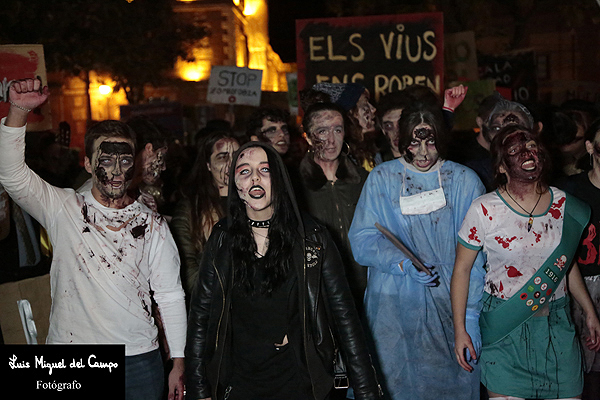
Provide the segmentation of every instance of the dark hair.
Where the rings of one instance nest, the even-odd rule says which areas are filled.
[[[265,141],[261,131],[263,124],[263,120],[266,119],[272,122],[276,122],[289,123],[290,113],[286,110],[275,107],[261,107],[252,114],[250,116],[248,120],[246,132],[248,137],[254,135],[258,136],[261,140]]]
[[[167,130],[145,116],[136,116],[125,123],[133,129],[136,135],[136,151],[139,152],[143,150],[146,144],[151,143],[154,151],[169,145],[173,139],[172,134]]]
[[[477,111],[477,116],[481,118],[483,122],[486,122],[494,108],[496,104],[504,98],[499,94],[496,90],[494,93],[485,97],[479,104]]]
[[[334,111],[339,113],[343,117],[345,133],[346,137],[349,134],[350,124],[347,113],[343,108],[333,103],[327,102],[319,102],[315,103],[308,107],[302,121],[303,129],[309,139],[312,135],[310,131],[312,127],[313,119],[314,115],[319,112],[326,111]]]
[[[195,161],[188,175],[179,189],[181,196],[189,200],[191,208],[191,239],[197,251],[201,252],[206,241],[204,234],[204,227],[206,223],[212,226],[220,219],[225,216],[226,210],[223,209],[218,187],[215,183],[212,175],[207,166],[214,149],[215,144],[222,139],[235,139],[230,132],[219,131],[215,131],[201,138],[197,146],[197,152]]]
[[[410,106],[410,105],[415,99],[410,96],[406,91],[402,90],[385,94],[380,99],[376,109],[376,114],[380,122],[386,114],[390,111],[400,109],[404,110],[406,108]]]
[[[136,138],[136,134],[128,125],[120,121],[114,120],[106,120],[98,123],[89,128],[85,135],[84,139],[85,155],[91,160],[93,153],[94,142],[101,137],[121,137],[132,141],[135,148]]]
[[[331,103],[331,98],[329,94],[310,88],[309,89],[305,89],[299,92],[299,98],[300,106],[305,113],[307,112],[310,106],[316,103]]]
[[[293,192],[286,168],[281,157],[273,147],[266,143],[260,142],[247,142],[235,153],[230,170],[228,206],[228,224],[231,243],[232,264],[234,271],[234,284],[244,289],[250,294],[270,294],[286,280],[291,266],[290,261],[299,223],[297,209],[294,205]],[[265,272],[262,276],[260,287],[255,287],[253,283],[257,273],[258,259],[256,255],[257,248],[248,219],[245,203],[240,198],[235,183],[235,166],[240,154],[245,150],[252,147],[260,147],[266,152],[269,164],[272,202],[274,210],[270,226],[268,230],[268,249],[262,260]]]
[[[596,136],[600,130],[600,118],[598,118],[590,124],[584,135],[584,140],[589,141],[593,144],[596,137]]]
[[[413,138],[413,132],[416,127],[422,123],[429,125],[433,131],[435,142],[435,146],[441,159],[445,158],[447,151],[447,135],[440,107],[432,107],[431,105],[419,102],[415,102],[404,110],[399,122],[399,150],[404,156],[408,162],[412,162],[412,154],[408,149]]]
[[[538,150],[538,157],[543,163],[543,168],[540,176],[540,180],[544,185],[547,181],[547,177],[551,170],[551,159],[547,151],[535,129],[531,129],[520,125],[508,125],[500,129],[491,142],[490,151],[492,159],[492,168],[494,176],[494,183],[496,187],[504,187],[508,181],[506,175],[506,174],[500,172],[500,168],[504,163],[504,157],[507,151],[506,144],[504,143],[507,137],[517,132],[526,132],[532,134],[535,138]]]
[[[425,104],[430,107],[442,108],[443,104],[442,100],[440,98],[436,92],[427,86],[418,84],[414,84],[406,87],[403,91],[414,99],[414,101],[420,102]]]

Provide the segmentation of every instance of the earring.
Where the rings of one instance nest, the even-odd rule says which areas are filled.
[[[593,167],[593,154],[590,154],[590,166]]]
[[[343,156],[348,156],[350,152],[350,148],[348,143],[345,140],[343,143],[343,146],[341,150],[341,154],[345,155]],[[344,151],[345,149],[345,153]]]

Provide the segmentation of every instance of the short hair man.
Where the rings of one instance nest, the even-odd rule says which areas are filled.
[[[261,107],[250,116],[247,125],[247,135],[252,140],[270,143],[282,157],[287,153],[290,147],[290,124],[289,126],[290,115],[288,111],[273,107]]]
[[[44,181],[27,167],[24,161],[24,137],[28,112],[45,102],[49,94],[47,86],[42,89],[40,80],[24,79],[12,83],[9,90],[10,104],[8,115],[0,125],[0,181],[12,198],[46,228],[54,246],[54,256],[50,273],[53,298],[47,343],[55,344],[80,343],[125,343],[126,399],[161,399],[163,382],[162,362],[158,348],[157,329],[151,314],[151,290],[160,309],[174,363],[169,378],[169,394],[183,397],[183,355],[186,325],[184,297],[180,282],[178,253],[165,220],[128,195],[127,190],[133,176],[135,151],[135,133],[126,125],[117,121],[104,121],[90,128],[86,136],[85,168],[92,176],[92,189],[79,192],[57,188]]]

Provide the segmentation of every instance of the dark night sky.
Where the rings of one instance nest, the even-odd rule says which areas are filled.
[[[296,62],[295,32],[295,19],[329,17],[325,11],[324,0],[272,0],[268,2],[269,12],[269,28],[270,42],[275,52],[279,54],[283,62]]]

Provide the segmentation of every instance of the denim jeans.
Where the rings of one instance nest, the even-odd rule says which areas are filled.
[[[162,358],[159,349],[150,352],[134,356],[125,357],[125,384],[126,400],[161,400],[164,386],[164,375]]]

